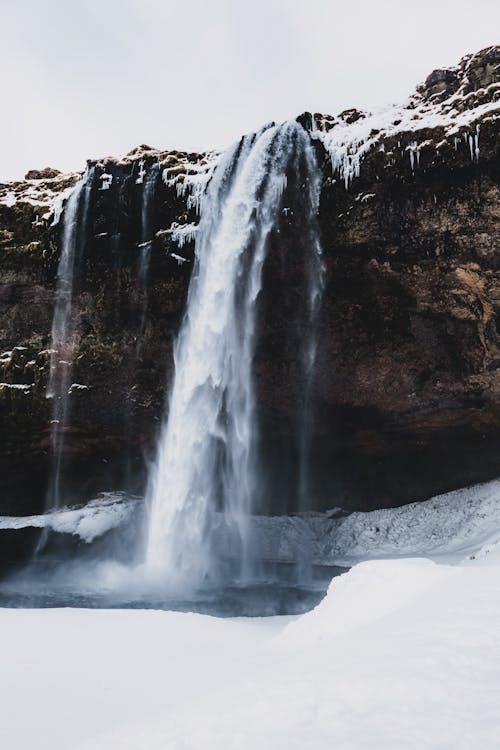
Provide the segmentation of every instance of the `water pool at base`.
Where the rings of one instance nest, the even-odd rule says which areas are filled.
[[[152,609],[185,612],[193,612],[221,617],[255,617],[303,614],[317,605],[324,597],[331,578],[346,572],[346,568],[329,567],[316,570],[307,583],[289,580],[292,571],[286,570],[279,576],[248,583],[229,582],[220,586],[209,587],[187,594],[162,594],[157,591],[140,590],[136,587],[128,593],[123,587],[95,590],[91,587],[73,582],[62,582],[54,580],[49,569],[14,574],[0,582],[0,608],[63,608],[114,609]]]

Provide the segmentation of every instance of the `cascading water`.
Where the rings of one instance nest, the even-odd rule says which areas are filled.
[[[61,479],[64,442],[68,426],[70,386],[71,382],[73,350],[75,345],[76,325],[73,306],[75,271],[86,240],[86,229],[93,172],[91,168],[76,186],[67,201],[63,211],[61,251],[57,275],[57,281],[51,337],[50,371],[46,397],[52,399],[51,442],[52,464],[46,500],[46,509],[54,509],[61,506]]]
[[[149,270],[151,250],[153,226],[153,205],[156,183],[159,173],[159,163],[154,163],[150,167],[144,179],[142,195],[141,216],[141,241],[139,246],[140,252],[138,271],[139,282],[143,287],[146,283]]]
[[[301,243],[307,250],[307,256],[304,260],[305,284],[305,296],[300,327],[301,381],[302,385],[301,402],[298,410],[297,433],[297,509],[302,512],[310,510],[314,495],[313,466],[313,442],[316,407],[314,388],[316,371],[319,317],[325,281],[325,268],[323,260],[318,217],[318,211],[321,192],[322,176],[317,166],[316,155],[311,147],[304,151],[303,158],[306,181],[301,187],[302,216],[304,220],[300,228],[301,234]],[[301,537],[300,545],[295,554],[297,581],[306,582],[311,580],[313,572],[312,539],[306,534]]]
[[[135,331],[135,344],[132,354],[128,359],[129,392],[132,393],[137,377],[137,369],[141,366],[146,329],[149,298],[149,289],[148,285],[155,226],[155,207],[154,200],[160,168],[158,161],[147,166],[141,160],[139,168],[139,175],[135,181],[140,187],[141,194],[140,213],[140,230],[136,265],[137,277],[136,291],[137,315],[137,323]],[[137,479],[137,458],[134,454],[134,439],[136,428],[133,412],[133,401],[129,400],[124,405],[122,411],[125,446],[123,461],[123,486],[129,491],[135,490]]]
[[[202,202],[195,263],[185,318],[175,348],[175,376],[170,398],[168,416],[161,435],[156,462],[149,480],[150,525],[147,552],[147,566],[173,581],[191,581],[195,584],[218,577],[227,558],[232,558],[231,575],[247,580],[253,571],[250,517],[253,501],[259,489],[256,405],[252,368],[256,329],[256,305],[261,285],[261,276],[271,234],[278,229],[287,177],[300,182],[301,195],[307,203],[310,216],[317,216],[320,187],[320,174],[310,137],[297,122],[288,122],[247,136],[225,154],[215,171]],[[321,254],[316,233],[312,251],[314,268],[309,286],[308,314],[312,322],[316,317],[321,274]],[[225,545],[217,544],[216,527],[220,520],[231,533],[224,535]],[[313,368],[315,351],[307,351],[307,367]]]
[[[145,330],[148,301],[147,285],[150,265],[154,226],[153,214],[155,190],[160,168],[158,163],[153,163],[147,172],[143,182],[141,212],[141,241],[138,248],[140,252],[137,269],[138,277],[138,289],[141,296],[141,308],[136,349],[135,354],[137,359],[141,353],[143,341],[143,335]]]
[[[308,149],[305,154],[307,172],[309,176],[308,189],[303,191],[303,199],[306,203],[305,210],[309,220],[302,229],[305,243],[309,245],[309,251],[306,267],[307,278],[306,285],[306,319],[303,326],[302,347],[302,379],[303,385],[302,406],[299,418],[299,432],[298,508],[303,511],[308,509],[311,495],[311,441],[314,418],[313,385],[317,355],[318,338],[317,333],[319,315],[325,281],[325,274],[317,215],[321,190],[321,174],[316,165],[316,158],[312,149]]]

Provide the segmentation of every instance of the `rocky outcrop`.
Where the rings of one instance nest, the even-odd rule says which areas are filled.
[[[67,499],[83,500],[99,490],[114,487],[141,488],[144,481],[144,463],[153,442],[163,408],[165,391],[171,370],[172,344],[184,307],[191,267],[193,242],[180,249],[175,229],[196,219],[196,189],[210,163],[206,157],[175,152],[161,153],[143,147],[121,161],[105,160],[94,163],[87,231],[75,286],[73,313],[77,321],[73,356],[69,423],[64,442]],[[2,273],[0,279],[0,513],[21,513],[42,510],[50,468],[50,437],[51,405],[46,396],[50,361],[51,331],[61,234],[59,195],[65,197],[80,175],[5,185],[0,196],[0,253]],[[156,186],[151,222],[151,262],[146,285],[137,283],[140,258],[143,175],[158,160],[162,167]]]
[[[314,506],[366,509],[401,504],[500,475],[500,268],[498,249],[500,206],[498,133],[500,77],[500,48],[494,47],[464,59],[457,67],[433,72],[406,104],[378,116],[351,109],[336,117],[306,114],[298,119],[311,132],[324,173],[320,218],[327,281],[318,328],[319,344],[314,396]],[[65,455],[68,497],[82,501],[100,491],[123,489],[141,493],[172,370],[172,345],[184,308],[192,264],[198,199],[217,156],[157,151],[143,145],[121,160],[106,159],[89,165],[93,168],[88,229],[75,289],[74,310],[77,321]],[[56,273],[61,244],[60,209],[79,176],[43,172],[30,172],[24,182],[0,185],[0,513],[32,513],[42,510],[50,467],[50,405],[46,396]],[[255,368],[263,436],[262,453],[268,485],[264,500],[269,511],[295,508],[296,405],[302,397],[299,356],[302,258],[305,244],[284,212],[265,267]],[[146,284],[138,283],[144,178],[159,163],[150,229],[151,261]]]
[[[36,180],[36,181],[48,179],[49,180],[60,176],[62,174],[59,170],[48,167],[41,170],[29,170],[25,176],[25,180],[28,181]]]

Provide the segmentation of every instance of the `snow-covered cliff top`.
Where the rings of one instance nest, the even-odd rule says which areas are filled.
[[[310,117],[310,126],[314,137],[320,140],[331,157],[333,172],[344,180],[346,188],[359,173],[363,158],[375,148],[385,152],[407,152],[412,169],[419,164],[421,149],[430,148],[437,152],[450,146],[456,151],[461,141],[466,144],[472,160],[479,160],[480,125],[500,117],[500,46],[494,46],[463,58],[456,67],[435,70],[405,103],[391,106],[372,112],[350,109],[337,116],[315,114]]]
[[[418,166],[422,150],[431,149],[437,154],[451,149],[466,148],[472,160],[478,160],[481,152],[480,135],[482,125],[500,118],[500,46],[493,46],[463,58],[456,66],[433,71],[406,102],[371,112],[349,109],[335,116],[305,113],[298,118],[324,146],[331,158],[333,173],[342,179],[346,187],[359,175],[362,161],[374,149],[385,152],[389,166],[393,157],[407,153],[412,169]],[[191,207],[195,207],[220,155],[217,151],[201,153],[171,150],[163,151],[142,144],[121,158],[108,157],[88,162],[100,170],[105,178],[111,165],[133,165],[136,182],[141,183],[147,167],[156,162],[161,169],[166,184],[176,188],[178,195],[187,195]],[[39,220],[53,223],[57,221],[63,202],[82,173],[59,174],[56,169],[28,172],[24,181],[0,183],[0,205],[13,206],[20,202],[40,207]]]

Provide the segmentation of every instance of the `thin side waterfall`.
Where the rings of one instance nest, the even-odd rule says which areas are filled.
[[[137,359],[141,353],[146,323],[146,318],[148,303],[148,278],[150,265],[154,226],[153,217],[154,199],[156,186],[160,168],[158,163],[154,163],[150,167],[143,182],[141,212],[141,241],[139,245],[138,276],[138,286],[141,297],[141,306],[139,326],[135,355]]]
[[[317,167],[316,157],[312,149],[307,149],[304,153],[305,170],[308,177],[301,194],[307,219],[301,229],[308,252],[305,261],[306,282],[305,295],[305,319],[302,326],[303,333],[301,342],[302,388],[302,402],[298,417],[298,476],[297,499],[299,511],[306,511],[310,509],[314,498],[313,465],[312,467],[314,426],[316,417],[314,389],[318,343],[318,329],[319,317],[325,283],[325,268],[322,255],[318,214],[322,180],[321,173]],[[306,582],[311,580],[313,571],[312,546],[310,538],[302,537],[300,547],[296,553],[296,573],[298,582]]]
[[[137,323],[135,329],[135,343],[128,362],[128,386],[131,393],[137,378],[137,372],[141,365],[147,322],[147,317],[149,298],[149,290],[148,285],[155,226],[154,200],[160,168],[158,161],[145,166],[141,160],[136,185],[140,185],[141,192],[140,215],[140,231],[136,264],[137,278],[136,296],[137,310]],[[137,465],[134,450],[135,432],[134,405],[132,400],[127,400],[123,406],[122,411],[125,447],[123,461],[123,486],[130,490],[135,487],[136,477],[135,469]]]
[[[68,426],[70,390],[75,339],[77,330],[73,306],[75,275],[76,267],[85,243],[88,212],[92,182],[93,170],[89,170],[75,187],[67,201],[62,215],[62,229],[61,252],[58,269],[54,311],[51,336],[50,371],[46,397],[52,400],[51,439],[52,466],[46,500],[46,510],[62,507],[63,499],[61,489],[62,462],[65,438]]]
[[[304,153],[308,178],[307,188],[302,191],[306,214],[309,219],[303,229],[305,241],[309,247],[308,257],[305,264],[306,274],[306,319],[303,326],[304,332],[301,351],[303,392],[301,413],[299,419],[299,474],[298,501],[300,510],[306,510],[310,507],[311,491],[311,470],[312,430],[314,422],[314,409],[313,388],[316,365],[318,342],[318,322],[325,282],[325,268],[322,255],[318,217],[318,212],[321,189],[321,174],[317,167],[315,154],[311,148]]]
[[[156,184],[159,172],[159,164],[155,163],[150,166],[143,183],[141,214],[141,241],[139,246],[140,252],[138,274],[140,286],[145,286],[147,282],[147,278],[149,270],[151,250],[153,225],[153,203]]]
[[[258,442],[255,393],[252,369],[255,345],[256,305],[261,286],[262,270],[271,236],[278,228],[288,178],[301,181],[311,214],[317,214],[319,195],[319,171],[310,137],[296,121],[272,126],[244,138],[225,154],[215,171],[202,202],[195,261],[185,318],[174,350],[175,374],[168,410],[148,488],[150,519],[146,561],[149,568],[174,582],[209,582],[224,574],[244,580],[251,577],[256,562],[252,555],[250,516],[259,485],[257,448]],[[311,285],[311,316],[315,315],[317,301],[316,286]],[[217,545],[217,527],[221,524],[231,532]],[[321,258],[316,245],[312,253]]]

